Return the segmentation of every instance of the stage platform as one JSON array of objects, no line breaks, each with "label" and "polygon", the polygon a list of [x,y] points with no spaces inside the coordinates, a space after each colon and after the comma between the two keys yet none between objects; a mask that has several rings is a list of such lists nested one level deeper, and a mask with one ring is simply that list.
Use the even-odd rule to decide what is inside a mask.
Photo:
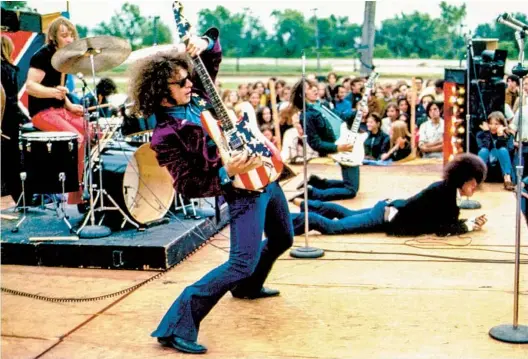
[{"label": "stage platform", "polygon": [[[486,213],[490,220],[482,231],[454,237],[392,237],[379,233],[332,236],[310,232],[308,236],[310,246],[325,249],[325,256],[315,260],[292,259],[287,252],[277,260],[265,286],[281,290],[280,297],[250,301],[233,298],[229,292],[221,299],[201,324],[198,341],[209,349],[203,358],[226,359],[342,359],[528,359],[528,345],[502,343],[491,338],[487,332],[494,326],[512,323],[515,222],[515,196],[497,184],[484,183],[473,198],[482,204],[482,210],[461,212],[464,218]],[[161,346],[150,335],[167,309],[185,288],[228,259],[229,253],[229,227],[227,227],[180,264],[166,271],[88,269],[14,265],[2,265],[2,287],[46,297],[67,298],[68,302],[43,301],[4,292],[1,296],[2,323],[1,358],[80,359],[105,358],[191,358],[189,356]],[[353,209],[371,206],[381,198],[397,198],[410,196],[441,177],[442,164],[418,162],[388,167],[362,167],[360,192],[356,198],[339,202]],[[519,324],[528,325],[527,226],[523,221],[522,230],[519,312]],[[309,173],[339,179],[339,167],[333,165],[309,164]],[[288,198],[296,193],[296,187],[302,179],[300,175],[283,186]],[[297,236],[294,246],[305,246],[305,236]],[[125,294],[108,298],[109,294],[132,289]],[[105,296],[100,300],[85,300],[100,296]],[[291,204],[291,211],[300,210]]]},{"label": "stage platform", "polygon": [[[1,264],[17,264],[21,265],[121,269],[166,269],[179,262],[196,250],[228,222],[227,205],[220,209],[218,220],[213,208],[207,204],[197,209],[200,219],[186,219],[183,213],[170,211],[158,224],[150,226],[143,230],[139,230],[128,224],[122,229],[114,230],[110,236],[102,238],[78,238],[75,232],[81,225],[84,218],[74,206],[67,206],[67,214],[74,230],[71,234],[65,222],[59,219],[51,203],[46,209],[38,207],[31,208],[27,213],[27,217],[16,234],[11,231],[19,220],[1,219]],[[8,209],[1,212],[5,215],[21,218],[22,214]]]}]

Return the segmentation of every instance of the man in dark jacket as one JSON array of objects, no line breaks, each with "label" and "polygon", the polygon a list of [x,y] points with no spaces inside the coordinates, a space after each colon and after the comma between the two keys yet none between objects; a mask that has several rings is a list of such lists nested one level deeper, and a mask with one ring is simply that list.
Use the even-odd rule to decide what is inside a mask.
[{"label": "man in dark jacket", "polygon": [[[214,84],[221,60],[221,50],[218,29],[207,30],[204,37],[191,36],[186,48],[182,45],[177,53],[165,53],[157,54],[143,61],[134,73],[132,92],[137,112],[146,118],[155,113],[157,120],[157,125],[154,131],[151,146],[156,153],[159,164],[167,167],[173,178],[176,191],[188,198],[206,197],[224,195],[229,205],[230,218],[230,255],[228,261],[210,272],[197,282],[187,287],[171,306],[152,335],[163,345],[173,347],[180,351],[195,354],[206,353],[206,348],[196,342],[201,321],[224,295],[230,290],[235,298],[254,299],[280,295],[278,290],[266,289],[263,285],[276,259],[293,244],[293,231],[286,198],[278,183],[272,182],[259,191],[249,191],[237,189],[232,186],[233,176],[247,172],[255,167],[259,161],[257,157],[249,158],[246,153],[238,154],[223,165],[216,145],[206,133],[200,119],[200,114],[208,105],[209,100],[201,81],[192,71],[187,55],[194,57],[199,55]],[[263,231],[268,235],[268,240],[262,241]]]},{"label": "man in dark jacket", "polygon": [[[461,154],[445,166],[444,173],[444,179],[434,183],[415,195],[407,199],[392,200],[383,200],[376,203],[374,207],[358,210],[352,210],[334,203],[327,203],[319,201],[309,201],[309,228],[316,230],[324,234],[345,234],[365,232],[385,232],[390,235],[409,236],[414,236],[433,233],[439,236],[454,235],[461,234],[476,230],[480,230],[487,220],[484,215],[467,220],[459,218],[460,211],[458,204],[462,196],[472,196],[478,185],[484,180],[486,173],[486,166],[478,156],[471,154]],[[301,213],[292,214],[295,236],[304,233],[305,214]],[[299,200],[297,204],[304,208],[303,202]]]}]

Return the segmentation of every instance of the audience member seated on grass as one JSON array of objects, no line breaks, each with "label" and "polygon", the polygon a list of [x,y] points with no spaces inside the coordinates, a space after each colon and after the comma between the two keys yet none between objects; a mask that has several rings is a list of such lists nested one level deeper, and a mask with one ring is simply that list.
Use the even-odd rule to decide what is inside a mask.
[{"label": "audience member seated on grass", "polygon": [[440,106],[435,102],[430,102],[426,109],[428,120],[421,125],[419,131],[419,148],[422,153],[424,158],[442,158],[444,126],[444,121],[440,116]]},{"label": "audience member seated on grass", "polygon": [[226,89],[222,94],[222,100],[225,105],[229,108],[233,108],[240,103],[239,98],[238,92],[234,90]]},{"label": "audience member seated on grass", "polygon": [[400,112],[398,107],[396,103],[393,102],[388,104],[385,112],[384,118],[382,119],[382,123],[381,130],[385,133],[389,135],[390,133],[390,129],[391,125],[394,121],[398,120]]},{"label": "audience member seated on grass", "polygon": [[394,88],[392,83],[385,83],[381,88],[382,95],[378,97],[378,101],[380,105],[381,110],[380,110],[379,114],[384,114],[389,103],[393,101],[392,93],[393,89]]},{"label": "audience member seated on grass", "polygon": [[406,158],[410,155],[412,150],[410,141],[411,143],[410,133],[408,132],[407,125],[408,124],[404,122],[399,120],[393,123],[391,127],[390,143],[389,150],[381,155],[381,160],[384,161],[394,162],[402,160]]},{"label": "audience member seated on grass", "polygon": [[528,105],[522,107],[522,138],[520,139],[518,134],[519,130],[520,115],[520,111],[517,111],[509,127],[509,131],[515,136],[515,147],[516,147],[514,159],[514,165],[517,166],[519,157],[518,153],[519,149],[519,141],[521,141],[523,145],[523,152],[522,157],[524,162],[523,171],[522,177],[528,177]]},{"label": "audience member seated on grass", "polygon": [[278,145],[278,140],[277,136],[274,135],[274,129],[271,124],[267,123],[269,124],[264,124],[260,126],[260,130],[263,135],[271,142],[276,146]]},{"label": "audience member seated on grass", "polygon": [[381,120],[380,116],[376,113],[369,113],[367,120],[367,130],[368,136],[364,143],[365,157],[363,164],[368,165],[370,164],[375,165],[379,164],[379,160],[381,160],[381,155],[389,151],[390,145],[390,137],[381,130]]},{"label": "audience member seated on grass", "polygon": [[[284,162],[294,164],[302,164],[304,161],[303,152],[303,141],[302,137],[304,133],[299,117],[299,112],[294,112],[291,118],[293,127],[286,130],[283,137],[282,142],[281,158]],[[307,161],[319,157],[318,153],[311,148],[307,143]]]},{"label": "audience member seated on grass", "polygon": [[512,191],[516,188],[512,182],[513,173],[512,162],[510,155],[514,151],[513,137],[510,133],[506,131],[507,127],[506,121],[501,111],[495,111],[488,116],[488,120],[480,125],[481,131],[478,132],[476,137],[478,149],[478,156],[487,164],[489,172],[493,167],[498,165],[501,171],[504,182],[504,188],[509,191]]},{"label": "audience member seated on grass", "polygon": [[397,102],[399,110],[400,110],[400,115],[403,113],[407,115],[408,116],[410,116],[410,104],[406,97],[400,97]]},{"label": "audience member seated on grass", "polygon": [[268,106],[263,106],[259,108],[259,109],[256,113],[256,119],[259,126],[266,124],[274,125],[273,124],[271,110]]},{"label": "audience member seated on grass", "polygon": [[421,125],[421,124],[427,121],[427,118],[426,109],[429,103],[434,102],[434,98],[433,95],[424,95],[421,99],[419,104],[417,105],[416,112],[416,125],[418,129]]},{"label": "audience member seated on grass", "polygon": [[336,86],[337,92],[335,99],[335,103],[334,112],[342,119],[350,118],[353,114],[352,103],[346,99],[346,90],[342,85]]},{"label": "audience member seated on grass", "polygon": [[[439,236],[455,235],[480,230],[487,221],[486,216],[482,215],[468,219],[459,219],[460,210],[458,206],[462,195],[469,197],[476,191],[478,184],[482,182],[486,175],[486,166],[478,156],[471,154],[460,154],[445,166],[443,180],[433,183],[417,194],[407,199],[392,200],[386,199],[379,201],[371,208],[352,210],[334,203],[308,200],[308,214],[309,228],[324,234],[347,234],[371,232],[384,232],[390,235],[409,236],[416,236],[424,234],[435,234]],[[304,234],[305,222],[304,203],[302,199],[296,198],[293,202],[301,207],[301,213],[291,213],[295,235]]]}]

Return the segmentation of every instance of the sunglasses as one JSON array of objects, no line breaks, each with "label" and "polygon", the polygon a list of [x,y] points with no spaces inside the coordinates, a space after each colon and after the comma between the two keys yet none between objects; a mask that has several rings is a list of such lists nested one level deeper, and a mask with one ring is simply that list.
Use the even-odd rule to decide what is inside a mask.
[{"label": "sunglasses", "polygon": [[184,87],[186,84],[187,80],[190,80],[190,77],[188,73],[187,76],[177,81],[173,82],[168,82],[169,85],[178,85],[180,87]]}]

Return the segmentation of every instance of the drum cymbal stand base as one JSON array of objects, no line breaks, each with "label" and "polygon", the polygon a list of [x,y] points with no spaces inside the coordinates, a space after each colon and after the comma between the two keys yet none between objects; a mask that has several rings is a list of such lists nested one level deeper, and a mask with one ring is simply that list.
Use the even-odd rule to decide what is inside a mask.
[{"label": "drum cymbal stand base", "polygon": [[[68,216],[66,215],[65,206],[66,199],[65,190],[65,183],[66,177],[64,172],[60,172],[59,175],[59,181],[61,182],[62,186],[62,197],[60,203],[60,204],[55,205],[58,218],[63,220],[68,227],[71,234],[74,232],[72,228],[72,226],[68,219]],[[52,200],[55,202],[55,199]]]},{"label": "drum cymbal stand base", "polygon": [[[176,194],[178,195],[174,197],[179,199],[181,204],[181,208],[184,214],[184,218],[187,219],[201,219],[201,216],[197,215],[196,208],[195,209],[194,199],[189,199],[189,204],[185,204],[183,198],[181,194]],[[190,206],[192,211],[192,214],[188,213],[186,209],[186,206]],[[177,199],[176,202],[176,209],[178,209],[177,204]]]},{"label": "drum cymbal stand base", "polygon": [[26,207],[25,186],[25,181],[27,177],[27,173],[25,172],[21,172],[20,175],[21,183],[22,187],[22,191],[20,196],[15,207],[15,211],[18,206],[21,200],[22,200],[23,208],[22,206],[23,212],[23,217],[20,219],[12,230],[11,229],[12,233],[17,233],[19,230],[20,225],[24,222],[27,217],[26,216],[26,211],[27,207]]},{"label": "drum cymbal stand base", "polygon": [[[100,238],[110,236],[111,232],[110,228],[107,227],[100,224],[96,225],[94,222],[94,212],[99,209],[95,209],[93,204],[99,199],[100,193],[98,192],[94,199],[93,196],[93,192],[96,190],[92,189],[90,191],[90,198],[91,204],[90,209],[86,216],[84,221],[81,226],[77,231],[77,235],[81,238]],[[87,225],[88,220],[92,219],[92,225]]]}]

